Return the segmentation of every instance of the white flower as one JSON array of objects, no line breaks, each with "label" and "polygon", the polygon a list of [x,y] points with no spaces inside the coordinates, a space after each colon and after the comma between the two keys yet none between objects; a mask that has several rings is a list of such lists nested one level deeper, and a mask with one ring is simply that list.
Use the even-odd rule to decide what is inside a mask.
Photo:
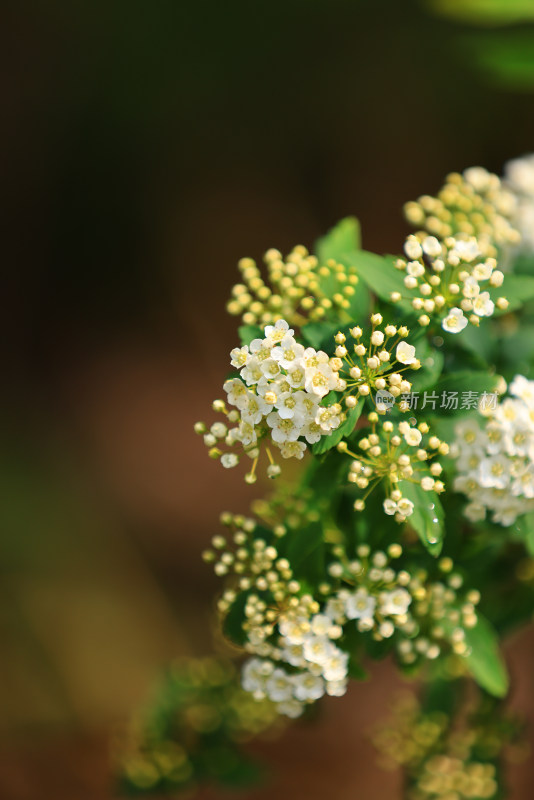
[{"label": "white flower", "polygon": [[263,690],[265,686],[266,674],[266,666],[269,662],[263,661],[257,658],[251,658],[243,664],[242,673],[242,685],[245,690],[252,693]]},{"label": "white flower", "polygon": [[283,445],[279,445],[281,452],[282,458],[297,458],[298,460],[302,459],[306,451],[306,446],[303,442],[297,441],[287,441]]},{"label": "white flower", "polygon": [[246,448],[257,441],[257,436],[256,431],[254,426],[245,420],[241,420],[237,433],[235,435],[242,443]]},{"label": "white flower", "polygon": [[236,378],[227,381],[223,384],[223,388],[227,395],[228,402],[233,405],[239,408],[247,405],[247,388],[243,382],[240,379]]},{"label": "white flower", "polygon": [[478,296],[480,292],[480,287],[477,279],[472,275],[464,281],[463,286],[462,293],[464,297],[469,298],[474,298]]},{"label": "white flower", "polygon": [[428,236],[423,240],[422,244],[422,248],[425,254],[433,258],[441,255],[442,251],[442,245],[436,237],[432,236]]},{"label": "white flower", "polygon": [[329,407],[319,407],[316,412],[314,421],[319,425],[322,431],[328,433],[340,426],[341,420],[339,414],[332,410],[334,406]]},{"label": "white flower", "polygon": [[303,654],[305,659],[313,663],[323,665],[334,655],[337,649],[326,636],[315,636],[311,635],[305,640],[303,646]]},{"label": "white flower", "polygon": [[493,314],[495,306],[493,302],[490,297],[489,292],[481,292],[473,301],[473,311],[479,316],[490,316]]},{"label": "white flower", "polygon": [[302,704],[295,699],[291,699],[278,704],[277,707],[278,712],[292,719],[297,718],[302,714],[304,707]]},{"label": "white flower", "polygon": [[238,347],[234,348],[230,353],[231,359],[231,365],[234,367],[239,368],[243,367],[246,363],[247,359],[249,355],[249,350],[248,345],[240,348]]},{"label": "white flower", "polygon": [[328,633],[332,627],[332,620],[328,615],[324,614],[316,614],[311,618],[310,623],[312,633],[317,636],[323,636],[328,635]]},{"label": "white flower", "polygon": [[267,415],[266,419],[268,424],[272,428],[271,435],[274,442],[282,444],[289,441],[296,441],[300,435],[301,425],[292,418],[282,418],[276,410]]},{"label": "white flower", "polygon": [[263,362],[256,357],[248,358],[247,364],[242,369],[240,374],[248,385],[253,385],[259,382],[262,378],[264,374],[262,367]]},{"label": "white flower", "polygon": [[415,356],[416,350],[414,346],[410,345],[405,341],[401,341],[397,346],[396,351],[396,359],[401,363],[408,365],[413,364],[417,360]]},{"label": "white flower", "polygon": [[343,652],[337,648],[335,648],[336,652],[323,666],[323,676],[326,681],[342,681],[347,675],[349,654]]},{"label": "white flower", "polygon": [[376,599],[372,596],[364,589],[360,588],[354,593],[349,594],[345,601],[345,611],[348,619],[372,619],[373,617],[376,605]]},{"label": "white flower", "polygon": [[330,696],[338,697],[342,696],[346,693],[347,689],[347,682],[344,678],[340,680],[330,681],[326,682],[326,693]]},{"label": "white flower", "polygon": [[242,420],[251,424],[252,425],[257,425],[270,410],[270,406],[264,400],[261,396],[257,395],[250,391],[247,391],[245,398],[240,401],[240,404]]},{"label": "white flower", "polygon": [[299,360],[298,362],[287,369],[287,381],[291,388],[295,389],[299,389],[303,387],[305,382],[306,375],[303,363]]},{"label": "white flower", "polygon": [[272,353],[272,358],[279,362],[280,366],[287,370],[292,367],[299,365],[304,354],[305,349],[302,345],[298,344],[292,336],[285,336],[278,347],[273,348]]},{"label": "white flower", "polygon": [[414,510],[414,503],[407,498],[403,497],[398,501],[397,505],[399,513],[406,517],[410,517]]},{"label": "white flower", "polygon": [[232,468],[236,466],[239,462],[239,457],[234,453],[224,453],[221,457],[221,463],[223,467],[228,468]]},{"label": "white flower", "polygon": [[325,692],[325,684],[323,678],[309,673],[305,672],[296,676],[294,682],[294,694],[296,699],[302,702],[311,701],[315,701],[321,698]]},{"label": "white flower", "polygon": [[472,275],[477,281],[486,280],[490,279],[494,269],[495,265],[495,259],[487,259],[486,261],[475,265],[473,269]]},{"label": "white flower", "polygon": [[280,633],[284,638],[286,642],[292,645],[302,645],[307,638],[309,630],[309,625],[306,619],[300,618],[296,619],[290,618],[281,618],[278,623],[278,626]]},{"label": "white flower", "polygon": [[392,516],[396,514],[398,510],[398,506],[396,502],[390,498],[386,498],[383,503],[383,507],[386,514]]},{"label": "white flower", "polygon": [[338,377],[328,364],[321,363],[317,368],[310,368],[306,369],[305,387],[306,391],[316,395],[319,397],[323,397],[336,387],[338,382]]},{"label": "white flower", "polygon": [[390,592],[383,593],[380,597],[380,612],[383,614],[392,616],[405,615],[411,603],[412,598],[409,592],[403,588],[397,588]]},{"label": "white flower", "polygon": [[276,668],[265,683],[265,691],[270,700],[277,702],[282,702],[290,700],[293,695],[294,682],[292,676],[289,676],[283,669]]},{"label": "white flower", "polygon": [[442,320],[442,328],[446,331],[452,333],[457,333],[463,330],[467,326],[468,322],[461,308],[455,307],[450,310],[448,315]]},{"label": "white flower", "polygon": [[509,465],[508,461],[504,455],[497,455],[481,460],[479,467],[479,473],[478,477],[480,485],[486,488],[492,488],[505,489],[510,480]]},{"label": "white flower", "polygon": [[274,326],[265,326],[265,336],[273,343],[282,341],[287,336],[292,336],[294,332],[293,330],[289,328],[289,324],[285,320],[281,319],[276,322]]},{"label": "white flower", "polygon": [[297,667],[301,667],[305,665],[305,660],[302,653],[302,645],[288,644],[283,648],[282,653],[282,657],[284,661],[293,666]]},{"label": "white flower", "polygon": [[320,425],[313,421],[312,421],[307,424],[301,429],[301,434],[306,440],[309,444],[313,444],[317,443],[321,439],[324,434],[324,432]]},{"label": "white flower", "polygon": [[521,399],[530,409],[534,409],[534,381],[530,381],[521,375],[516,375],[510,385],[509,390],[510,394]]},{"label": "white flower", "polygon": [[422,433],[416,428],[410,428],[404,432],[404,438],[407,444],[414,447],[419,445],[422,439]]}]

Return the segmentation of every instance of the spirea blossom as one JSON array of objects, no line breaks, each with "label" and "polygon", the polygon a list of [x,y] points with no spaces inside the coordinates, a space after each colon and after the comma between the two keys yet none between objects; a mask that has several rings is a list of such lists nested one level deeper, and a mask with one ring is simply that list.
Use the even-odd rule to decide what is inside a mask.
[{"label": "spirea blossom", "polygon": [[409,300],[414,309],[419,313],[419,323],[424,326],[430,325],[431,317],[440,318],[442,327],[448,333],[459,333],[470,322],[478,327],[481,318],[488,317],[494,313],[495,306],[503,310],[509,305],[506,297],[498,297],[494,302],[488,290],[502,285],[505,276],[496,267],[495,258],[484,256],[479,240],[473,237],[456,238],[447,236],[442,242],[435,237],[422,234],[408,236],[404,247],[405,257],[396,260],[395,267],[406,274],[403,280],[406,291],[392,293],[391,298],[394,302]]},{"label": "spirea blossom", "polygon": [[517,517],[534,509],[534,382],[518,374],[509,386],[509,396],[499,402],[494,409],[486,407],[480,420],[471,418],[458,423],[455,428],[456,439],[451,453],[455,456],[458,474],[454,481],[454,489],[467,495],[470,501],[465,510],[466,516],[473,522],[484,519],[489,510],[493,521],[505,526],[513,525]]},{"label": "spirea blossom", "polygon": [[508,161],[505,166],[504,179],[507,186],[516,198],[516,206],[513,218],[513,222],[521,236],[520,248],[527,252],[534,252],[534,154],[530,154],[523,157]]},{"label": "spirea blossom", "polygon": [[503,183],[499,177],[480,167],[473,167],[465,170],[463,174],[453,173],[448,176],[445,184],[436,197],[424,195],[415,202],[410,202],[403,206],[407,220],[418,229],[442,240],[451,237],[465,238],[476,237],[481,255],[496,257],[498,247],[517,243],[521,236],[514,226],[516,209],[516,197]]},{"label": "spirea blossom", "polygon": [[[231,410],[221,401],[215,401],[214,408],[225,414],[232,427],[222,423],[216,423],[208,430],[203,423],[197,423],[196,430],[202,434],[212,457],[221,459],[222,465],[230,469],[240,461],[236,453],[223,453],[220,447],[223,443],[230,447],[238,445],[253,459],[253,467],[245,479],[249,482],[255,481],[255,469],[261,445],[268,442],[280,449],[283,458],[303,458],[307,445],[315,443],[338,427],[343,419],[341,404],[321,405],[322,400],[331,391],[345,387],[333,365],[332,360],[325,352],[298,344],[286,320],[278,320],[274,325],[265,327],[264,337],[255,339],[247,346],[236,348],[231,351],[231,365],[239,371],[239,376],[227,380],[223,385]],[[267,445],[269,461],[268,476],[275,477],[279,470]]]}]

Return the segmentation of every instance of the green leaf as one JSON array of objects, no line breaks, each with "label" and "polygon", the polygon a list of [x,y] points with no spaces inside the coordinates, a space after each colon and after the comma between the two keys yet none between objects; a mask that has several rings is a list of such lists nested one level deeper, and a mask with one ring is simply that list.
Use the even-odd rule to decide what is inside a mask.
[{"label": "green leaf", "polygon": [[519,535],[521,536],[530,555],[534,557],[534,512],[530,512],[520,517],[516,525]]},{"label": "green leaf", "polygon": [[333,352],[334,341],[333,337],[339,329],[339,325],[334,325],[330,323],[322,322],[309,322],[300,329],[301,336],[305,343],[317,350],[324,349],[327,351]]},{"label": "green leaf", "polygon": [[283,549],[285,557],[289,560],[293,573],[298,580],[306,580],[315,588],[324,578],[325,570],[324,556],[325,552],[322,523],[314,522],[307,526],[287,533],[278,547],[280,553]]},{"label": "green leaf", "polygon": [[444,360],[443,353],[439,350],[430,346],[427,340],[423,338],[420,342],[413,341],[416,347],[416,357],[421,361],[421,369],[410,373],[409,378],[412,384],[412,391],[419,392],[432,388],[435,386],[442,372]]},{"label": "green leaf", "polygon": [[459,333],[454,335],[453,344],[458,344],[474,356],[478,366],[483,366],[492,361],[492,352],[495,344],[495,340],[493,336],[489,334],[488,328],[490,320],[484,322],[478,327],[470,324],[463,330]]},{"label": "green leaf", "polygon": [[390,296],[392,292],[407,293],[403,280],[403,273],[395,268],[393,255],[384,257],[363,250],[358,252],[350,254],[347,259],[347,263],[355,267],[359,276],[363,279],[371,291],[382,299],[390,302]]},{"label": "green leaf", "polygon": [[264,334],[263,330],[259,326],[247,325],[243,325],[238,328],[238,331],[242,345],[249,345],[251,341],[257,338],[263,338]]},{"label": "green leaf", "polygon": [[337,445],[342,438],[350,436],[354,429],[362,412],[364,403],[364,399],[360,398],[356,406],[348,412],[345,421],[335,430],[327,436],[323,436],[319,441],[312,446],[312,451],[314,455],[321,455]]},{"label": "green leaf", "polygon": [[497,697],[503,697],[508,693],[509,682],[507,670],[500,652],[498,636],[495,630],[488,620],[477,612],[478,621],[475,627],[466,630],[465,641],[470,649],[470,654],[465,658],[470,672],[479,685],[491,694]]},{"label": "green leaf", "polygon": [[398,487],[404,496],[414,504],[414,510],[411,516],[407,518],[407,523],[415,530],[426,549],[434,556],[438,556],[442,550],[444,530],[444,514],[442,505],[436,493],[423,490],[419,484],[401,481]]},{"label": "green leaf", "polygon": [[316,254],[320,264],[325,264],[329,259],[333,259],[340,263],[345,263],[343,256],[347,254],[360,249],[361,245],[360,224],[356,217],[348,217],[343,219],[336,225],[323,237],[318,240],[316,244]]},{"label": "green leaf", "polygon": [[502,310],[495,306],[494,316],[498,316],[520,308],[526,302],[534,297],[534,277],[526,275],[522,275],[506,274],[502,286],[491,290],[490,294],[494,301],[499,297],[505,297],[509,302],[508,308]]},{"label": "green leaf", "polygon": [[[437,396],[434,410],[442,414],[457,413],[462,410],[466,410],[470,407],[476,407],[476,400],[485,392],[489,394],[494,392],[499,380],[498,376],[482,372],[475,372],[466,370],[446,375],[438,381],[433,391]],[[427,407],[433,408],[427,401]]]},{"label": "green leaf", "polygon": [[245,621],[245,607],[247,600],[248,594],[245,592],[239,594],[226,615],[223,621],[223,634],[234,643],[240,646],[246,642],[247,635],[243,628],[243,624]]}]

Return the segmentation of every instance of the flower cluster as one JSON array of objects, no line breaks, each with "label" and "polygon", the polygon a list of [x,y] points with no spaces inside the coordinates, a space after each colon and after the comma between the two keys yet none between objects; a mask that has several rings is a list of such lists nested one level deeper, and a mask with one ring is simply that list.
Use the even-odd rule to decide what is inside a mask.
[{"label": "flower cluster", "polygon": [[477,419],[469,419],[458,423],[455,428],[456,438],[451,452],[455,458],[458,474],[454,481],[454,489],[466,494],[470,501],[465,510],[466,516],[473,522],[485,519],[487,511],[491,511],[493,521],[505,526],[513,524],[517,517],[534,509],[534,382],[518,374],[510,384],[509,391],[512,396],[503,400],[493,409],[487,408],[484,412],[485,419],[482,428]]},{"label": "flower cluster", "polygon": [[364,334],[360,325],[350,329],[349,333],[354,342],[352,349],[349,349],[346,335],[340,331],[335,337],[336,346],[334,366],[338,366],[338,371],[345,385],[344,397],[345,405],[349,408],[355,407],[359,397],[366,397],[374,390],[388,391],[390,396],[396,398],[411,391],[411,383],[404,378],[402,373],[409,369],[418,370],[421,365],[416,356],[416,348],[403,339],[409,335],[409,329],[405,326],[386,325],[382,330],[379,326],[384,322],[381,314],[376,313],[371,316],[371,331],[365,345],[363,341]]},{"label": "flower cluster", "polygon": [[[286,320],[278,320],[275,325],[266,327],[264,339],[254,339],[250,345],[231,350],[231,365],[239,370],[239,377],[228,380],[224,385],[228,403],[235,408],[229,411],[223,401],[215,401],[214,407],[226,415],[228,422],[237,424],[231,429],[223,423],[215,423],[208,431],[204,423],[197,423],[196,430],[204,435],[204,440],[214,458],[220,458],[224,467],[231,468],[239,464],[239,456],[234,452],[223,453],[218,446],[223,442],[230,447],[240,444],[253,461],[253,465],[245,480],[250,483],[256,480],[255,471],[262,441],[267,439],[280,449],[283,458],[302,458],[306,450],[306,445],[315,443],[338,427],[343,419],[341,405],[337,403],[326,406],[321,405],[322,400],[331,390],[344,389],[344,384],[327,353],[297,343]],[[266,447],[270,465],[267,470],[268,477],[276,477],[281,470]]]},{"label": "flower cluster", "polygon": [[442,239],[452,236],[467,237],[477,237],[480,251],[486,256],[497,256],[497,247],[518,243],[520,236],[513,223],[516,207],[515,195],[505,187],[499,177],[480,167],[474,167],[465,170],[463,174],[453,173],[448,176],[445,184],[436,197],[426,195],[421,197],[415,202],[409,202],[403,207],[407,220],[416,227]]},{"label": "flower cluster", "polygon": [[477,709],[462,707],[452,716],[441,710],[423,710],[414,695],[404,695],[395,703],[392,718],[377,729],[373,736],[373,744],[381,755],[381,764],[384,768],[403,767],[408,777],[406,792],[406,800],[463,800],[502,797],[502,788],[498,784],[500,759],[514,750],[515,760],[522,754],[521,729],[519,721],[494,704],[481,700]]},{"label": "flower cluster", "polygon": [[362,452],[357,453],[350,449],[348,443],[343,440],[337,446],[338,451],[352,457],[347,480],[363,491],[363,495],[354,501],[354,510],[362,512],[365,508],[365,501],[369,495],[379,484],[383,484],[386,495],[383,505],[385,513],[395,517],[396,521],[403,522],[413,513],[414,505],[412,501],[403,496],[402,487],[408,484],[418,484],[424,491],[440,493],[444,491],[444,484],[439,478],[442,472],[441,463],[432,460],[439,455],[446,455],[449,450],[448,444],[430,433],[429,426],[425,421],[412,428],[409,421],[402,421],[397,424],[387,420],[377,427],[379,418],[375,411],[367,416],[371,426],[371,433],[359,439],[356,446]]},{"label": "flower cluster", "polygon": [[354,268],[343,265],[329,259],[326,264],[320,265],[316,257],[309,254],[306,248],[299,245],[284,260],[279,250],[271,249],[264,256],[269,282],[265,283],[255,262],[249,258],[242,259],[238,265],[243,282],[234,286],[231,299],[227,305],[228,312],[235,316],[241,316],[243,323],[249,325],[258,324],[263,327],[283,318],[299,326],[308,320],[321,320],[334,315],[336,319],[347,315],[351,297],[355,294],[358,277]]},{"label": "flower cluster", "polygon": [[[375,640],[393,639],[397,655],[401,663],[412,665],[427,659],[434,660],[445,650],[462,657],[468,654],[465,630],[476,625],[477,619],[475,608],[481,598],[476,590],[469,591],[463,598],[458,595],[463,583],[461,576],[452,572],[454,564],[449,558],[440,559],[439,568],[444,573],[448,573],[446,581],[430,581],[426,571],[395,568],[392,562],[403,554],[401,546],[393,543],[385,554],[382,550],[371,553],[367,544],[358,547],[358,559],[349,561],[341,548],[337,548],[340,558],[329,565],[329,575],[338,582],[337,592],[326,602],[326,613],[339,625],[344,627],[354,621],[358,630],[363,633],[370,632]],[[352,588],[345,588],[348,583]]]},{"label": "flower cluster", "polygon": [[[277,644],[269,647],[269,658],[259,659],[254,657],[244,663],[242,687],[260,699],[266,697],[277,705],[279,713],[292,717],[300,716],[305,705],[319,700],[325,693],[331,696],[341,696],[346,692],[349,655],[334,643],[342,634],[342,629],[325,613],[309,614],[310,608],[316,608],[317,604],[313,602],[303,602],[279,615],[276,632]],[[254,650],[252,642],[249,649]]]},{"label": "flower cluster", "polygon": [[228,769],[228,778],[242,756],[239,752],[240,743],[270,728],[280,720],[275,707],[267,701],[256,701],[240,687],[238,672],[231,663],[222,658],[177,659],[159,685],[149,712],[134,720],[127,730],[117,736],[114,748],[114,754],[121,781],[136,796],[142,792],[156,792],[190,790],[207,775],[215,777],[221,772],[221,748],[227,755],[223,769]]},{"label": "flower cluster", "polygon": [[[469,652],[464,631],[477,623],[476,606],[481,596],[475,590],[459,595],[463,582],[449,558],[442,558],[438,565],[444,580],[431,581],[426,570],[409,570],[393,565],[403,554],[400,544],[391,544],[387,551],[372,552],[367,544],[358,546],[356,559],[349,560],[342,545],[333,547],[335,560],[330,561],[326,580],[318,587],[318,600],[302,589],[287,558],[281,558],[277,547],[260,537],[254,520],[227,514],[223,521],[233,530],[233,542],[229,543],[223,536],[213,537],[213,549],[204,554],[207,561],[215,562],[215,571],[219,576],[234,573],[235,577],[219,601],[218,608],[224,618],[235,608],[243,608],[238,638],[252,658],[246,662],[243,673],[243,687],[259,699],[266,697],[276,704],[280,714],[298,717],[305,704],[314,702],[324,695],[339,696],[345,694],[350,656],[345,637],[353,626],[361,634],[377,641],[390,640],[400,662],[407,665],[417,665],[436,658],[444,651],[465,657]],[[273,532],[276,537],[284,537],[284,528]]]},{"label": "flower cluster", "polygon": [[534,252],[534,153],[524,157],[508,161],[505,167],[504,180],[506,185],[514,194],[516,198],[516,206],[513,223],[520,233],[521,237],[521,249],[528,252]]},{"label": "flower cluster", "polygon": [[496,268],[495,258],[484,256],[478,239],[446,237],[442,242],[432,235],[416,234],[408,237],[404,246],[406,258],[398,258],[394,266],[405,273],[404,284],[408,293],[392,292],[391,299],[394,303],[406,298],[420,315],[419,321],[422,326],[429,326],[432,314],[441,319],[442,328],[449,333],[459,333],[470,322],[478,327],[481,317],[490,317],[494,312],[496,304],[499,309],[506,309],[509,303],[505,297],[498,297],[495,304],[486,288],[502,286],[504,274]]}]

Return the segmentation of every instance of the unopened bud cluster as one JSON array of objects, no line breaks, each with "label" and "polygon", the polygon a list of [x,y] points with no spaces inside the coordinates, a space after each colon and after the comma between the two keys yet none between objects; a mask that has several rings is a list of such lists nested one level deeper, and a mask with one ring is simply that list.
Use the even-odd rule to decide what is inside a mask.
[{"label": "unopened bud cluster", "polygon": [[514,226],[516,207],[516,200],[514,194],[508,190],[498,176],[480,167],[474,167],[465,170],[463,174],[453,173],[448,176],[445,184],[436,197],[424,195],[416,201],[405,204],[404,210],[407,220],[415,227],[441,239],[451,236],[468,237],[476,237],[481,251],[485,256],[496,256],[498,247],[517,243],[521,236]]},{"label": "unopened bud cluster", "polygon": [[361,491],[361,495],[354,501],[354,510],[363,512],[367,496],[381,484],[386,495],[383,505],[386,514],[392,516],[401,524],[414,512],[414,503],[403,495],[403,482],[417,484],[426,492],[442,493],[445,488],[439,477],[442,472],[442,467],[435,457],[448,454],[449,446],[436,436],[431,434],[428,424],[424,422],[412,427],[407,420],[397,424],[387,420],[377,426],[379,415],[372,411],[368,419],[371,424],[371,433],[359,439],[356,445],[358,452],[352,451],[346,441],[340,442],[337,447],[338,451],[347,455],[352,459],[347,480]]},{"label": "unopened bud cluster", "polygon": [[226,306],[230,314],[241,317],[244,324],[265,326],[282,319],[299,326],[308,321],[317,321],[331,317],[338,318],[347,316],[351,298],[355,294],[358,277],[354,268],[342,265],[331,259],[323,265],[300,244],[284,260],[279,250],[271,249],[265,253],[264,260],[267,271],[267,283],[263,279],[254,259],[242,258],[238,265],[243,282],[234,286],[231,299]]},{"label": "unopened bud cluster", "polygon": [[405,326],[386,325],[382,327],[383,319],[382,314],[376,313],[371,316],[371,330],[367,338],[359,325],[349,329],[349,340],[344,333],[340,332],[335,336],[336,347],[335,354],[335,361],[345,384],[344,396],[345,404],[348,408],[354,407],[360,397],[369,396],[372,391],[385,390],[395,398],[411,392],[411,384],[402,374],[408,369],[418,370],[421,365],[416,356],[416,348],[403,339],[409,335],[409,329]]},{"label": "unopened bud cluster", "polygon": [[424,711],[415,696],[407,695],[400,698],[395,705],[391,719],[379,727],[373,737],[373,744],[381,755],[384,767],[402,767],[407,776],[405,800],[492,800],[504,796],[499,781],[502,756],[509,755],[512,746],[519,745],[520,725],[503,708],[484,707],[482,699],[474,708],[467,709],[465,702],[453,716],[440,710]]}]

